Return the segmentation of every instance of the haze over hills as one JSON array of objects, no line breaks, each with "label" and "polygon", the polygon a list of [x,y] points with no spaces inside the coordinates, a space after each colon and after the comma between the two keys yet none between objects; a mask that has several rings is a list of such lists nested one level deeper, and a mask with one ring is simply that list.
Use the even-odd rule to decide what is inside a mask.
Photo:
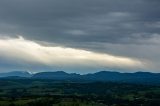
[{"label": "haze over hills", "polygon": [[82,82],[86,81],[93,82],[100,81],[107,82],[105,81],[118,82],[134,83],[151,84],[160,84],[160,73],[141,72],[129,73],[112,72],[110,71],[101,71],[96,73],[80,75],[81,74],[71,73],[67,73],[63,71],[49,72],[41,72],[34,74],[28,73],[30,72],[22,71],[13,71],[15,72],[0,73],[0,77],[3,78],[21,78],[38,79],[42,79],[57,80],[61,80],[78,81],[82,81]]},{"label": "haze over hills", "polygon": [[24,77],[31,77],[32,75],[32,74],[26,71],[11,71],[13,72],[0,73],[0,77],[9,77],[13,76]]}]

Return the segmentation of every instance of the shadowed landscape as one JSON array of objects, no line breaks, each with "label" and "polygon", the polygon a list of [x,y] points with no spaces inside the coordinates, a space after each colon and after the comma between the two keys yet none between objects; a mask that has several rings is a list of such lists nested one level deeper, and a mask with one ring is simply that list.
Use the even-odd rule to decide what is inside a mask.
[{"label": "shadowed landscape", "polygon": [[[152,106],[158,106],[160,102],[160,83],[156,83],[152,83],[152,79],[156,79],[154,78],[160,75],[158,74],[141,72],[127,74],[126,79],[129,74],[130,79],[124,81],[121,76],[125,77],[123,75],[127,73],[110,72],[104,71],[92,74],[81,75],[77,74],[69,74],[61,71],[53,72],[44,72],[33,74],[29,74],[28,72],[24,72],[16,71],[17,72],[5,73],[1,74],[0,83],[0,106]],[[149,78],[146,84],[146,80],[139,79],[139,78],[142,73],[143,77]],[[118,74],[115,80],[114,78],[114,74]],[[135,82],[132,80],[129,82],[131,78],[134,78]],[[103,76],[103,80],[99,79]],[[25,78],[24,75],[29,75]],[[16,74],[18,76],[12,76]],[[99,76],[100,78],[96,77]]]}]

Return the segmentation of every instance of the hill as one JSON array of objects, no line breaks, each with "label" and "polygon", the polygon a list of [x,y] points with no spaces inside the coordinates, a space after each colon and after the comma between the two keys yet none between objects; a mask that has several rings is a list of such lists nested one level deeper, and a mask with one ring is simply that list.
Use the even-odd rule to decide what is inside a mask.
[{"label": "hill", "polygon": [[33,75],[26,71],[11,71],[13,72],[0,73],[0,77],[2,78],[3,77],[17,77],[15,76],[20,77],[31,77]]},{"label": "hill", "polygon": [[15,72],[1,73],[0,72],[0,77],[3,78],[8,78],[13,79],[11,78],[17,79],[15,78],[19,79],[23,78],[36,79],[59,80],[69,81],[78,82],[98,82],[96,81],[105,82],[113,82],[128,83],[132,83],[149,84],[160,84],[160,74],[158,73],[143,72],[127,73],[114,72],[108,71],[101,71],[96,73],[80,75],[81,74],[71,73],[67,73],[62,71],[50,72],[41,72],[34,74],[30,74],[29,72],[13,71]]}]

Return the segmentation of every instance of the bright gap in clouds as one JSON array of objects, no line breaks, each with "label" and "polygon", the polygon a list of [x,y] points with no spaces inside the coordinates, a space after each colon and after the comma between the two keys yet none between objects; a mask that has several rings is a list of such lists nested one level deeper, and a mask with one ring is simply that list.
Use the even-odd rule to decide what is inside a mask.
[{"label": "bright gap in clouds", "polygon": [[22,37],[18,37],[20,38],[14,38],[0,39],[0,56],[3,56],[4,58],[11,59],[16,61],[17,59],[23,61],[33,63],[39,64],[37,63],[44,64],[50,66],[56,66],[56,65],[64,67],[77,67],[78,69],[78,66],[83,67],[95,67],[99,68],[103,67],[112,68],[120,68],[124,69],[139,68],[143,68],[145,67],[144,63],[137,59],[133,59],[128,57],[124,57],[116,56],[104,53],[96,53],[96,52],[79,49],[72,48],[68,48],[56,46],[46,46],[40,45],[40,44],[33,41],[27,40]]}]

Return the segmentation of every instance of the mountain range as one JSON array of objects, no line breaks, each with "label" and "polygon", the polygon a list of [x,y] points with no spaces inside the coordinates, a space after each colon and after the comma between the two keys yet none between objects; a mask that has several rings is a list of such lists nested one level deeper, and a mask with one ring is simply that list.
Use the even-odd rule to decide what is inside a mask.
[{"label": "mountain range", "polygon": [[32,74],[26,71],[11,71],[13,72],[0,73],[0,77],[31,77],[32,75]]},{"label": "mountain range", "polygon": [[8,78],[18,78],[35,79],[41,79],[58,80],[74,81],[87,82],[85,81],[93,82],[98,81],[109,82],[107,81],[114,82],[132,83],[152,84],[160,84],[160,73],[141,72],[129,73],[124,73],[108,71],[102,71],[90,74],[86,74],[82,75],[74,73],[67,73],[62,71],[50,72],[41,72],[33,74],[30,73],[26,71],[12,71],[14,72],[0,73],[0,77],[1,79]]}]

